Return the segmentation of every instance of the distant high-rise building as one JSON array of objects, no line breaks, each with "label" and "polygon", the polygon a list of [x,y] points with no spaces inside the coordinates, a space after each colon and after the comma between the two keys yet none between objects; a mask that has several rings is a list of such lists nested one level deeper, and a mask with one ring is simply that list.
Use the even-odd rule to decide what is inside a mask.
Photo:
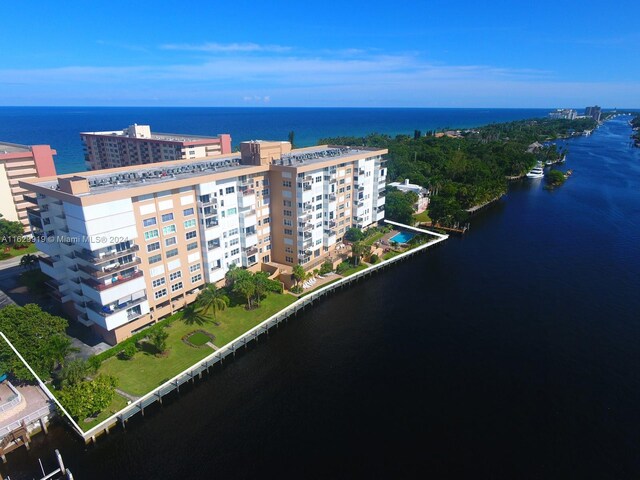
[{"label": "distant high-rise building", "polygon": [[56,174],[53,157],[57,153],[48,145],[41,145],[29,146],[0,142],[0,213],[5,220],[14,221],[20,221],[27,229],[29,224],[27,210],[30,201],[22,196],[25,190],[17,183],[21,180],[27,180],[42,177],[52,176]]},{"label": "distant high-rise building", "polygon": [[549,112],[549,117],[555,119],[567,119],[572,120],[576,118],[577,114],[576,110],[570,109],[558,109],[550,113]]},{"label": "distant high-rise building", "polygon": [[95,170],[153,163],[165,161],[208,157],[231,153],[231,138],[229,134],[221,134],[216,137],[209,137],[183,134],[161,133],[152,133],[149,125],[140,125],[134,124],[123,130],[118,131],[84,132],[80,134],[84,145],[85,153],[85,159],[88,169]]},{"label": "distant high-rise building", "polygon": [[593,118],[596,121],[600,121],[601,115],[601,107],[597,106],[591,106],[585,108],[585,116]]}]

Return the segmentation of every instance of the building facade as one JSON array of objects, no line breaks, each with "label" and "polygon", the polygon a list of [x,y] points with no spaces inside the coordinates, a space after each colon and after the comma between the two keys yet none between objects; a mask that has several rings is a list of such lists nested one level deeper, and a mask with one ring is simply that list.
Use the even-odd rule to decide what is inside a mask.
[{"label": "building facade", "polygon": [[549,117],[555,119],[565,119],[572,120],[577,118],[577,111],[573,109],[558,109],[550,113],[549,112]]},{"label": "building facade", "polygon": [[19,181],[42,177],[48,177],[56,174],[53,157],[57,152],[47,145],[28,146],[2,142],[0,146],[0,212],[5,220],[21,222],[28,231],[29,224],[27,214],[27,207],[31,206],[28,200],[24,198],[25,189],[19,185]]},{"label": "building facade", "polygon": [[276,271],[298,264],[310,269],[330,258],[348,227],[355,226],[365,228],[384,219],[385,150],[324,146],[293,150],[288,142],[253,141],[241,144],[241,153],[203,159],[174,161],[146,167],[133,166],[23,182],[22,186],[35,193],[36,208],[29,209],[28,215],[38,248],[48,256],[40,258],[41,270],[51,278],[48,283],[69,314],[84,324],[93,327],[110,343],[116,343],[193,301],[204,284],[222,282],[231,264],[259,270],[265,265],[277,265]]},{"label": "building facade", "polygon": [[190,135],[151,132],[150,126],[134,124],[123,130],[98,132],[84,132],[80,134],[84,146],[85,160],[88,170],[95,170],[145,164],[182,159],[191,159],[221,155],[231,153],[231,138],[229,134],[221,134],[216,137],[209,137]]},{"label": "building facade", "polygon": [[597,106],[591,106],[585,108],[585,116],[593,118],[596,122],[599,122],[601,118],[601,107]]}]

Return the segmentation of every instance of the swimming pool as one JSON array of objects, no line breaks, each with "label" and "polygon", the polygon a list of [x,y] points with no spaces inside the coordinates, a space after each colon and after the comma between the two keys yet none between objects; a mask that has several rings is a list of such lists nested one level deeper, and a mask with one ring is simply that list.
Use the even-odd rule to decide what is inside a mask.
[{"label": "swimming pool", "polygon": [[415,235],[414,233],[405,232],[401,232],[390,238],[390,241],[400,243],[406,243],[410,241]]}]

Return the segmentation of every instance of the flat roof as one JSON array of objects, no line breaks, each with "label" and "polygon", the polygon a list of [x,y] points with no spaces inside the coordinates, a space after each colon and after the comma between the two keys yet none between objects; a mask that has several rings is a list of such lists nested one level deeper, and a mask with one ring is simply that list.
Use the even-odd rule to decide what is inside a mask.
[{"label": "flat roof", "polygon": [[310,147],[297,150],[293,150],[289,153],[282,154],[281,159],[273,164],[283,166],[306,166],[329,161],[342,160],[346,160],[355,155],[370,153],[383,150],[383,149],[364,147],[334,146],[320,146],[316,147]]},{"label": "flat roof", "polygon": [[81,132],[80,135],[91,135],[108,137],[125,138],[144,140],[156,140],[178,142],[183,142],[207,140],[218,141],[220,140],[218,136],[210,137],[212,136],[205,136],[186,134],[151,132],[150,137],[138,137],[129,135],[126,129],[125,130],[94,132]]},{"label": "flat roof", "polygon": [[29,152],[31,151],[30,147],[24,145],[16,144],[5,142],[0,142],[0,154],[12,153]]}]

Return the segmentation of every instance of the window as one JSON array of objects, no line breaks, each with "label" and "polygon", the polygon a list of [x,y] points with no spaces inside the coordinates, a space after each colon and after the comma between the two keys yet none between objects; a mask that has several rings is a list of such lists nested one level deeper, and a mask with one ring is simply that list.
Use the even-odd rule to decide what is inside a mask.
[{"label": "window", "polygon": [[292,206],[292,202],[289,200],[283,200],[283,203],[284,207],[290,207]]},{"label": "window", "polygon": [[154,293],[154,296],[156,300],[162,297],[167,295],[167,291],[164,287],[163,289],[159,290]]},{"label": "window", "polygon": [[183,210],[183,215],[186,217],[194,214],[194,208],[190,208]]},{"label": "window", "polygon": [[174,216],[173,213],[168,213],[166,214],[162,214],[162,222],[167,222],[173,220]]},{"label": "window", "polygon": [[165,239],[165,246],[171,246],[176,244],[177,242],[177,241],[176,237],[172,237]]},{"label": "window", "polygon": [[148,240],[156,238],[159,236],[159,231],[156,229],[152,230],[151,230],[144,233],[144,236],[145,240]]},{"label": "window", "polygon": [[317,183],[322,181],[322,176],[319,176],[315,177],[315,182]]},{"label": "window", "polygon": [[288,253],[293,253],[293,249],[290,247],[285,247],[285,252]]},{"label": "window", "polygon": [[231,251],[231,256],[233,256],[239,254],[240,251],[239,248],[236,248]]},{"label": "window", "polygon": [[163,227],[163,235],[166,235],[177,232],[176,231],[176,226],[174,225],[168,225],[170,226]]},{"label": "window", "polygon": [[151,226],[156,225],[157,221],[156,222],[156,217],[153,217],[145,219],[144,218],[143,223],[144,227],[148,227]]},{"label": "window", "polygon": [[185,238],[188,240],[196,237],[197,235],[197,231],[191,231],[186,233]]},{"label": "window", "polygon": [[239,244],[239,238],[235,238],[235,239],[230,240],[229,245],[230,246],[234,246]]},{"label": "window", "polygon": [[171,273],[169,277],[170,281],[173,281],[177,279],[182,277],[181,272],[179,269],[178,271]]},{"label": "window", "polygon": [[191,277],[191,283],[195,283],[201,281],[202,277],[201,273]]},{"label": "window", "polygon": [[152,281],[152,284],[153,288],[156,288],[160,286],[165,284],[166,282],[164,277],[157,279]]},{"label": "window", "polygon": [[263,224],[266,225],[270,223],[270,217],[267,217],[263,219]]},{"label": "window", "polygon": [[292,229],[284,229],[284,234],[287,235],[293,235],[293,233]]},{"label": "window", "polygon": [[194,250],[198,248],[198,243],[196,242],[192,242],[187,245],[187,251],[189,251]]},{"label": "window", "polygon": [[183,283],[181,282],[177,282],[171,286],[171,291],[174,292],[183,288]]},{"label": "window", "polygon": [[196,225],[196,221],[195,219],[191,219],[184,222],[184,227],[185,229],[193,227]]},{"label": "window", "polygon": [[229,237],[232,236],[237,235],[239,233],[239,229],[237,228],[236,228],[229,230],[227,233]]},{"label": "window", "polygon": [[284,219],[284,225],[287,226],[292,226],[292,220],[290,219]]},{"label": "window", "polygon": [[147,252],[152,252],[160,249],[160,242],[155,242],[148,245],[147,246]]},{"label": "window", "polygon": [[228,209],[227,212],[226,212],[228,216],[233,215],[235,215],[237,212],[237,208],[232,208]]},{"label": "window", "polygon": [[169,250],[166,252],[166,256],[167,258],[171,258],[178,255],[178,249],[176,248]]},{"label": "window", "polygon": [[284,216],[286,216],[291,217],[292,215],[292,211],[290,210],[284,210],[283,212]]},{"label": "window", "polygon": [[193,264],[195,265],[190,265],[189,268],[190,273],[192,273],[200,270],[201,268],[201,264]]},{"label": "window", "polygon": [[225,193],[227,194],[231,194],[235,192],[235,187],[231,186],[233,187],[228,187],[225,189]]},{"label": "window", "polygon": [[284,180],[286,181],[283,181],[283,187],[291,188],[292,184],[292,182],[288,180]]},{"label": "window", "polygon": [[293,263],[293,258],[288,256],[286,256],[285,259],[287,263]]},{"label": "window", "polygon": [[151,256],[148,258],[149,264],[153,264],[158,262],[161,261],[162,257],[160,254],[155,255]]}]

